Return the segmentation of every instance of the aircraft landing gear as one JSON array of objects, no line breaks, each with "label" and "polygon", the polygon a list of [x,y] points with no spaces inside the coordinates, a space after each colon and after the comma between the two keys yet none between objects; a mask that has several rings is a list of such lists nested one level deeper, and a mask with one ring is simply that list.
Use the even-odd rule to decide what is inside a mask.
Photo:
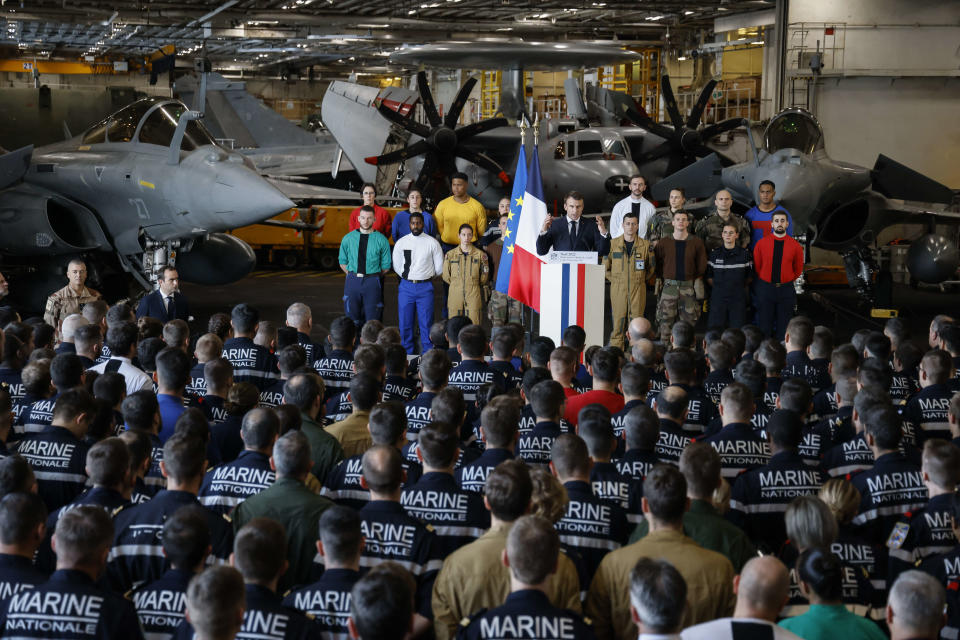
[{"label": "aircraft landing gear", "polygon": [[845,268],[848,281],[850,285],[858,294],[872,305],[876,302],[876,293],[874,279],[879,270],[879,268],[871,250],[863,246],[855,246],[847,249],[841,254]]}]

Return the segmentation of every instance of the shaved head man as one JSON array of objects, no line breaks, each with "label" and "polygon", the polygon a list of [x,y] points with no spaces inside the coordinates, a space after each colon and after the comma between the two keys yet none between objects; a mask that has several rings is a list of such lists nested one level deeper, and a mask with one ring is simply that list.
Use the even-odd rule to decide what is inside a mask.
[{"label": "shaved head man", "polygon": [[754,557],[745,564],[740,574],[733,578],[733,589],[736,596],[736,605],[732,618],[722,618],[688,628],[681,633],[682,640],[732,640],[753,632],[752,637],[769,637],[775,640],[797,640],[798,636],[775,624],[779,614],[788,598],[789,578],[787,568],[780,560],[772,556]]},{"label": "shaved head man", "polygon": [[652,333],[652,325],[650,321],[644,317],[640,316],[632,319],[629,324],[628,329],[628,337],[631,347],[639,340],[650,337]]}]

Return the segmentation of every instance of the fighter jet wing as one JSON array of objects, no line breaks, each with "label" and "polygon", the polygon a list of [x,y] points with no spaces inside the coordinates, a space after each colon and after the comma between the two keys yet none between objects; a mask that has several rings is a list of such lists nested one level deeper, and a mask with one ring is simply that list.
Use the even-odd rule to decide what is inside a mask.
[{"label": "fighter jet wing", "polygon": [[278,189],[288,198],[294,201],[301,200],[334,200],[354,202],[360,202],[361,198],[358,193],[349,191],[317,186],[273,178],[266,178],[268,182]]},{"label": "fighter jet wing", "polygon": [[723,165],[716,153],[712,153],[693,164],[662,179],[652,186],[652,195],[654,199],[664,201],[668,198],[670,191],[675,188],[684,188],[687,198],[704,198],[712,195],[724,186],[722,179]]},{"label": "fighter jet wing", "polygon": [[955,198],[952,190],[944,185],[880,153],[871,174],[873,189],[888,198],[922,202],[950,204]]},{"label": "fighter jet wing", "polygon": [[32,144],[19,149],[0,155],[0,189],[4,189],[18,181],[24,176],[28,168],[34,147]]}]

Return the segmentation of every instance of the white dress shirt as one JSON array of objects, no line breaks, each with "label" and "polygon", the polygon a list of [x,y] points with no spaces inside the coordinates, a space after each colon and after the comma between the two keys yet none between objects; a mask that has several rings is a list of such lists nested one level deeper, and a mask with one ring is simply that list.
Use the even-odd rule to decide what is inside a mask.
[{"label": "white dress shirt", "polygon": [[428,280],[434,277],[441,275],[443,267],[443,251],[438,241],[432,237],[424,233],[417,235],[411,233],[402,237],[395,243],[392,256],[393,269],[401,278],[409,280]]},{"label": "white dress shirt", "polygon": [[615,238],[623,236],[622,221],[626,213],[631,211],[634,204],[639,203],[639,224],[638,237],[645,238],[650,220],[655,216],[656,211],[652,203],[642,197],[638,200],[631,195],[626,198],[618,202],[613,208],[610,223],[610,234],[611,238]]}]

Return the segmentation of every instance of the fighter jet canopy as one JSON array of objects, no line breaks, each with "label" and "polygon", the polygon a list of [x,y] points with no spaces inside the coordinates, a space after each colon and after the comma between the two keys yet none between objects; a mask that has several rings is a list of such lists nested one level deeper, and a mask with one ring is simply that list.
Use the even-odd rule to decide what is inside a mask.
[{"label": "fighter jet canopy", "polygon": [[[138,100],[94,125],[81,135],[83,144],[118,143],[136,141],[140,143],[168,147],[171,143],[180,118],[186,108],[182,103],[166,98],[154,98]],[[193,119],[187,123],[181,147],[182,151],[190,151],[205,145],[217,145],[215,140],[199,121]]]},{"label": "fighter jet canopy", "polygon": [[795,149],[804,154],[810,154],[819,149],[823,149],[823,130],[819,123],[813,115],[807,111],[799,108],[791,108],[783,111],[773,117],[768,125],[764,134],[764,143],[766,151],[771,154],[783,149]]}]

